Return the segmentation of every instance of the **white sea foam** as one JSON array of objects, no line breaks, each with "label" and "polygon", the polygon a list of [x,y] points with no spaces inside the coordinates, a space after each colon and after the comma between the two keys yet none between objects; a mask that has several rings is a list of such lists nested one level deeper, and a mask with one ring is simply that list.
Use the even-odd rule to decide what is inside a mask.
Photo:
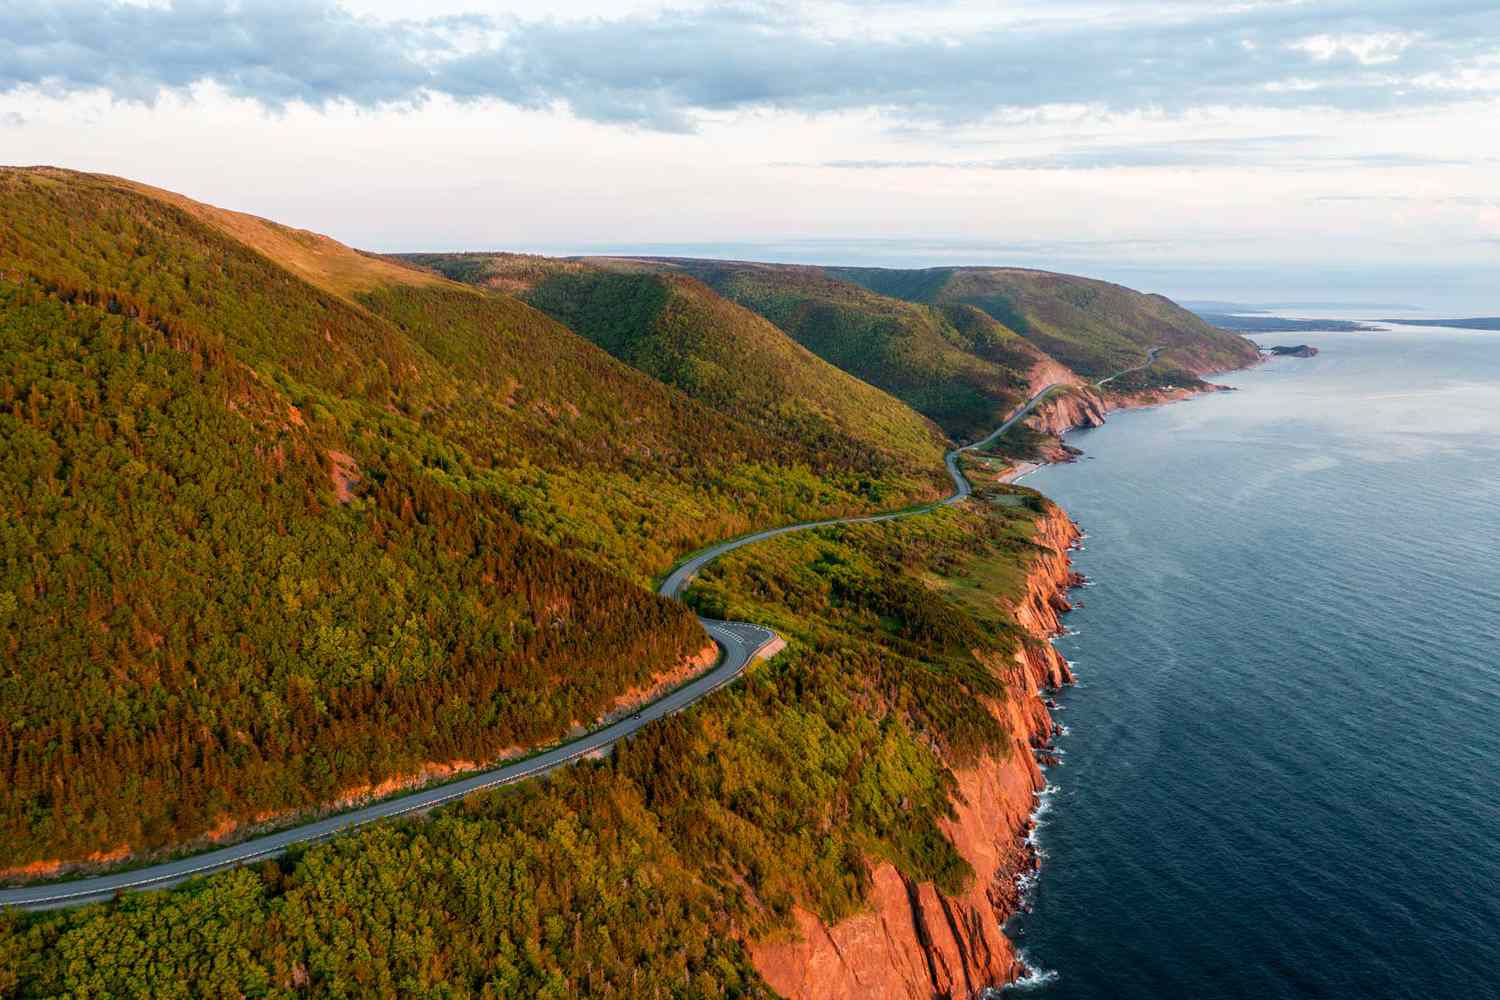
[{"label": "white sea foam", "polygon": [[[1060,723],[1059,726],[1058,737],[1064,737],[1072,735],[1069,727]],[[1060,710],[1063,706],[1059,705],[1058,707]]]},{"label": "white sea foam", "polygon": [[1026,971],[1024,975],[1006,986],[1005,990],[1027,990],[1041,987],[1056,981],[1060,977],[1056,971],[1044,969],[1032,962],[1024,949],[1018,949],[1016,957]]},{"label": "white sea foam", "polygon": [[1037,832],[1042,825],[1042,818],[1051,810],[1052,804],[1051,799],[1060,787],[1049,782],[1037,793],[1038,802],[1030,817],[1032,821],[1032,828],[1027,837],[1026,843],[1035,844]]}]

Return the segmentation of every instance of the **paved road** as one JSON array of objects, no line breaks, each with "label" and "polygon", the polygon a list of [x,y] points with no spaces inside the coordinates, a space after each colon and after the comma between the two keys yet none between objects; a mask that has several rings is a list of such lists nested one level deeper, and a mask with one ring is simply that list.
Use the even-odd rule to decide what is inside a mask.
[{"label": "paved road", "polygon": [[[373,821],[425,810],[483,789],[505,785],[544,773],[586,755],[602,751],[652,721],[682,709],[735,679],[759,652],[778,638],[772,630],[756,624],[699,619],[724,654],[716,667],[635,714],[591,732],[574,741],[520,761],[458,780],[182,859],[99,876],[0,890],[0,908],[49,909],[108,899],[121,890],[160,889],[193,877],[279,855],[291,846],[316,842]],[[802,523],[762,531],[718,544],[698,553],[677,567],[660,586],[659,594],[678,599],[688,582],[709,562],[728,551],[775,536],[834,524],[879,522],[909,516],[959,502],[971,494],[971,486],[957,466],[962,452],[984,447],[1023,419],[1059,382],[1043,387],[984,439],[946,453],[945,464],[954,485],[954,493],[943,500],[895,512]]]},{"label": "paved road", "polygon": [[1098,380],[1095,385],[1101,387],[1122,376],[1149,367],[1166,348],[1159,346],[1149,349],[1147,359],[1143,364],[1117,372],[1105,378]]}]

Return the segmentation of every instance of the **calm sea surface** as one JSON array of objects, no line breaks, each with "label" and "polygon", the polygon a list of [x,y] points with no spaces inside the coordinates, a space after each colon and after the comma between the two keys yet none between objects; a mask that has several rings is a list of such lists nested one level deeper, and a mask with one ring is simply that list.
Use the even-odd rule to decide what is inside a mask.
[{"label": "calm sea surface", "polygon": [[1323,353],[1219,379],[1241,390],[1152,410],[1113,414],[1107,426],[1069,437],[1089,458],[1074,465],[1044,469],[1025,481],[1060,502],[1089,533],[1076,566],[1092,580],[1058,647],[1076,664],[1081,684],[1062,696],[1063,764],[1053,768],[1037,840],[1046,856],[1031,912],[1009,926],[1039,975],[1026,988],[1047,998],[1500,998],[1500,335],[1423,329],[1381,333],[1268,335],[1265,342],[1312,343]]}]

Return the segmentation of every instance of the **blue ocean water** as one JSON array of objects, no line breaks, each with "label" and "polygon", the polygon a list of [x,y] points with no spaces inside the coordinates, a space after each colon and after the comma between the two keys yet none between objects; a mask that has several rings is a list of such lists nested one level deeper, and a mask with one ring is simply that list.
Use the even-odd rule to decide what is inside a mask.
[{"label": "blue ocean water", "polygon": [[1063,764],[1053,768],[1037,840],[1046,857],[1029,912],[1009,926],[1037,975],[1026,988],[1046,998],[1500,998],[1500,335],[1412,329],[1360,334],[1297,334],[1323,353],[1221,378],[1241,390],[1150,410],[1114,414],[1106,426],[1069,437],[1089,457],[1073,465],[1044,469],[1025,481],[1060,502],[1089,534],[1074,563],[1092,580],[1057,647],[1076,664],[1081,684],[1062,696]]}]

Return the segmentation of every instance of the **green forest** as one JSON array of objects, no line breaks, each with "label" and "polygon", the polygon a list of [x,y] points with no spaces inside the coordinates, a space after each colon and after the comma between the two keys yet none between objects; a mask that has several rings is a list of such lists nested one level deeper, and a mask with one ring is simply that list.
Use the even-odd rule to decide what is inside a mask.
[{"label": "green forest", "polygon": [[811,267],[726,265],[714,262],[672,262],[701,279],[728,298],[766,317],[818,356],[897,397],[938,424],[954,439],[972,440],[992,429],[1028,396],[1028,371],[1044,357],[1026,342],[983,315],[965,311],[953,316],[945,309],[884,296]]},{"label": "green forest", "polygon": [[1165,347],[1161,368],[1173,370],[1179,379],[1192,373],[1232,369],[1256,362],[1255,348],[1245,338],[1216,328],[1163,296],[1145,294],[1104,281],[1022,268],[962,267],[907,271],[872,268],[828,268],[829,273],[881,293],[923,304],[976,307],[1067,367],[1090,379],[1099,379],[1139,363],[1148,348]]},{"label": "green forest", "polygon": [[361,289],[366,259],[350,250],[314,284],[192,211],[110,180],[56,171],[0,171],[0,458],[0,645],[6,652],[0,679],[0,867],[115,850],[152,851],[261,815],[306,808],[434,761],[476,760],[555,739],[707,644],[691,615],[640,587],[685,551],[754,526],[897,504],[937,493],[935,469],[826,438],[775,438],[632,369],[515,298],[444,283],[371,260],[373,284]]},{"label": "green forest", "polygon": [[1147,346],[1168,348],[1159,364],[1120,381],[1122,391],[1199,384],[1192,371],[1234,361],[1238,343],[1181,319],[1172,304],[1102,283],[1002,269],[875,272],[698,261],[560,260],[499,254],[386,256],[114,178],[41,168],[0,172],[0,871],[120,854],[137,861],[305,815],[433,764],[477,765],[559,740],[708,647],[694,613],[768,624],[789,647],[688,711],[649,725],[601,759],[166,891],[56,913],[0,913],[0,996],[769,997],[748,960],[747,944],[788,933],[796,906],[832,922],[863,907],[874,861],[953,893],[974,876],[940,827],[951,811],[952,768],[1014,745],[986,702],[1001,690],[985,661],[1029,641],[1004,608],[1023,586],[1044,498],[991,481],[969,503],[898,521],[817,529],[742,548],[708,566],[682,603],[657,598],[648,586],[688,551],[759,527],[908,506],[946,494],[943,449],[992,429],[1037,383],[1138,364]]},{"label": "green forest", "polygon": [[861,908],[873,860],[890,860],[909,876],[954,892],[973,876],[937,823],[950,810],[951,765],[1010,742],[981,699],[999,688],[978,657],[1025,641],[1001,605],[1020,591],[1033,552],[1032,528],[1045,500],[1010,487],[997,500],[901,521],[823,529],[777,539],[717,563],[688,597],[699,608],[772,623],[791,641],[788,650],[683,714],[650,726],[606,758],[557,771],[547,779],[475,796],[426,818],[387,823],[252,868],[221,873],[174,890],[69,911],[0,917],[0,995],[154,996],[769,997],[750,964],[745,942],[786,932],[797,904],[833,921]]}]

